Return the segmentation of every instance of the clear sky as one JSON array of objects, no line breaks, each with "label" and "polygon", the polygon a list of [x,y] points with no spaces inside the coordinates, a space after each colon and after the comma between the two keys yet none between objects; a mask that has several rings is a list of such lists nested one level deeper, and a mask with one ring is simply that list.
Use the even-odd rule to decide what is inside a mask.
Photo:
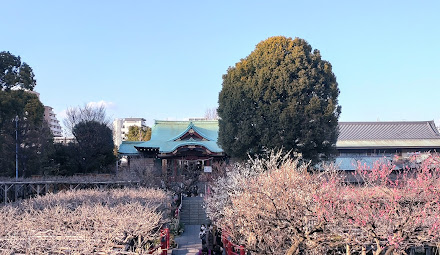
[{"label": "clear sky", "polygon": [[107,112],[112,118],[143,117],[151,125],[155,119],[180,119],[203,116],[207,108],[216,108],[223,76],[228,68],[251,53],[259,42],[273,36],[299,37],[307,40],[314,48],[319,49],[323,58],[331,63],[341,91],[339,99],[342,110],[340,121],[367,121],[434,120],[439,124],[440,61],[440,1],[327,1],[135,1],[2,1],[0,5],[0,51],[7,51],[19,56],[33,68],[37,81],[36,89],[43,104],[52,106],[61,121],[66,108],[91,103],[103,103],[107,105]]}]

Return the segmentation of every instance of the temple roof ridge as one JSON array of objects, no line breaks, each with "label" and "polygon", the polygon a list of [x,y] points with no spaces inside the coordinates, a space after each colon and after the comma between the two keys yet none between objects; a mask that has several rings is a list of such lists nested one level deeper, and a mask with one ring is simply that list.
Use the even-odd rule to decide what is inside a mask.
[{"label": "temple roof ridge", "polygon": [[182,132],[178,135],[168,140],[171,141],[175,141],[179,139],[189,132],[190,132],[191,129],[205,139],[209,141],[213,140],[211,139],[207,136],[195,125],[194,125],[193,121],[190,121],[188,127]]}]

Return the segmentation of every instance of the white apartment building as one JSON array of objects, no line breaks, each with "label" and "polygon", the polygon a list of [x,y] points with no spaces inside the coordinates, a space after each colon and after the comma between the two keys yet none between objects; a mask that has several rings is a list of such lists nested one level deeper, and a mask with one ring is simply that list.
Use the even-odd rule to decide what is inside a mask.
[{"label": "white apartment building", "polygon": [[54,143],[68,145],[70,143],[77,143],[75,138],[73,137],[54,137]]},{"label": "white apartment building", "polygon": [[44,114],[44,118],[48,124],[49,127],[54,137],[61,137],[62,135],[62,129],[60,124],[57,118],[56,119],[56,115],[53,111],[53,108],[49,106],[44,106],[45,109]]},{"label": "white apartment building", "polygon": [[122,142],[126,140],[129,129],[130,126],[147,127],[146,124],[146,120],[143,118],[122,118],[120,119],[115,119],[113,123],[114,133],[114,144],[119,147],[119,146]]}]

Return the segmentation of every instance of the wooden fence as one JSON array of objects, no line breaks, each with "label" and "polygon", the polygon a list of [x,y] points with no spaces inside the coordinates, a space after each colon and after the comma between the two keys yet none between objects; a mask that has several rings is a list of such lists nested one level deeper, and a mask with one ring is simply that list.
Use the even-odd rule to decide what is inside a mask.
[{"label": "wooden fence", "polygon": [[17,200],[46,194],[47,193],[55,193],[64,190],[73,190],[90,188],[103,189],[119,188],[128,187],[139,186],[141,182],[135,181],[63,181],[19,181],[15,182],[0,182],[0,202],[5,204],[9,202],[17,201]]}]

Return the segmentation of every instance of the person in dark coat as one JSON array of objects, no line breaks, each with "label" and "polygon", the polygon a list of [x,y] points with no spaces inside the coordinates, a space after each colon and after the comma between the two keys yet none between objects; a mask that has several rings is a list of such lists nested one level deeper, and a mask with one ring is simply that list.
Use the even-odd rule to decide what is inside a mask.
[{"label": "person in dark coat", "polygon": [[214,247],[216,240],[214,233],[215,230],[213,228],[211,224],[209,224],[208,227],[206,234],[206,243],[208,250],[208,251],[212,251]]},{"label": "person in dark coat", "polygon": [[205,245],[206,247],[206,230],[204,225],[203,223],[200,229],[199,235],[199,239],[200,238],[202,242],[202,246],[204,246]]}]

